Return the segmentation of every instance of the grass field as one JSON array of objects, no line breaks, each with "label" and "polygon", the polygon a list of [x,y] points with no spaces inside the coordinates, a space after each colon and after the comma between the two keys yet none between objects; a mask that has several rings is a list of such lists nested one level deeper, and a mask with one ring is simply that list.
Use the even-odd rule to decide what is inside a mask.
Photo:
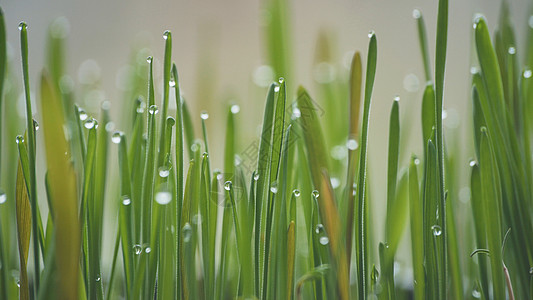
[{"label": "grass field", "polygon": [[[444,94],[455,87],[446,85],[446,59],[448,35],[448,0],[439,0],[434,41],[428,40],[422,11],[412,11],[420,43],[419,57],[425,81],[421,107],[405,107],[398,97],[391,99],[386,171],[374,169],[368,160],[369,128],[376,70],[387,70],[378,62],[379,36],[370,30],[365,57],[355,50],[348,79],[327,77],[327,63],[319,81],[319,96],[291,81],[291,41],[285,29],[290,18],[285,0],[269,0],[264,3],[271,16],[265,36],[270,69],[278,80],[266,87],[261,132],[254,141],[242,138],[243,127],[258,125],[243,123],[239,105],[230,102],[222,113],[227,122],[219,124],[225,135],[222,144],[209,144],[208,112],[193,116],[180,89],[178,69],[171,56],[173,43],[170,30],[163,33],[164,52],[161,82],[155,80],[153,56],[133,65],[127,100],[120,104],[121,118],[112,119],[109,101],[100,102],[97,112],[77,98],[76,87],[64,69],[65,35],[57,34],[63,23],[53,23],[54,33],[48,37],[47,62],[36,83],[29,79],[30,49],[41,49],[30,42],[26,23],[19,24],[22,65],[7,58],[5,12],[0,11],[0,195],[0,299],[423,299],[531,299],[533,295],[533,117],[533,18],[527,25],[527,46],[523,52],[518,48],[507,1],[502,1],[500,20],[488,20],[477,14],[472,21],[472,36],[471,89],[468,98],[472,113],[458,130],[469,132],[467,141],[446,132]],[[377,186],[386,191],[386,216],[374,218],[375,200],[369,186]],[[470,173],[464,177],[458,149],[463,144],[471,152]],[[413,128],[422,132],[422,150],[401,140]],[[418,126],[406,126],[399,111],[408,110]],[[18,117],[16,100],[24,92],[25,118]],[[112,253],[104,245],[108,234],[112,223]],[[458,200],[468,203],[468,212],[457,211]],[[220,166],[213,163],[210,154],[223,157]],[[497,22],[495,33],[489,31],[487,22]],[[16,68],[22,68],[22,82],[14,76]],[[156,97],[156,86],[162,86],[162,97]],[[384,233],[377,233],[376,224],[383,225]],[[411,251],[398,251],[405,242]],[[326,112],[337,117],[320,118]],[[434,42],[435,54],[427,51]],[[401,156],[411,157],[404,165]]]}]

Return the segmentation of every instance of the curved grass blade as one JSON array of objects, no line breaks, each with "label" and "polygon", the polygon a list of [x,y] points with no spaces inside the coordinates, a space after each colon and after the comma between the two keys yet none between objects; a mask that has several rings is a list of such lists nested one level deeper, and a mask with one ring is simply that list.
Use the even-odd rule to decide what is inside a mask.
[{"label": "curved grass blade", "polygon": [[369,44],[365,85],[365,92],[362,131],[360,141],[360,156],[359,163],[358,188],[357,210],[358,214],[357,220],[358,220],[356,235],[358,236],[357,245],[357,276],[359,284],[358,287],[359,298],[364,299],[367,294],[367,276],[366,272],[367,260],[367,247],[366,243],[367,239],[366,234],[367,230],[366,205],[366,189],[367,160],[368,130],[372,93],[376,70],[377,52],[377,43],[375,34],[372,31],[369,35],[370,40]]},{"label": "curved grass blade", "polygon": [[[3,123],[4,119],[3,114],[3,96],[5,76],[7,71],[6,54],[6,31],[5,26],[4,15],[3,11],[0,6],[0,76],[0,143],[0,157],[1,159],[3,150],[2,144],[3,130]],[[1,271],[0,276],[0,295],[6,299],[7,299],[8,291],[6,283],[7,283],[7,268],[4,267],[0,267]],[[7,266],[7,256],[4,252],[3,233],[0,223],[0,261],[3,266]],[[4,168],[0,158],[0,177]]]},{"label": "curved grass blade", "polygon": [[349,134],[347,143],[348,145],[348,163],[346,183],[347,212],[345,234],[346,242],[347,264],[350,265],[352,251],[355,205],[354,184],[357,165],[357,152],[355,151],[357,147],[357,139],[359,132],[359,124],[361,103],[362,69],[361,54],[357,51],[356,51],[352,60],[350,72],[350,83],[349,87],[350,91],[350,101],[349,106],[350,114],[349,118],[350,126]]},{"label": "curved grass blade", "polygon": [[435,240],[435,233],[441,234],[442,227],[438,221],[436,215],[438,207],[438,174],[437,151],[432,141],[430,139],[427,146],[426,177],[424,191],[423,214],[424,218],[423,223],[424,251],[424,259],[426,271],[426,295],[432,299],[439,299],[440,295],[440,283],[439,255],[440,251],[437,247]]},{"label": "curved grass blade", "polygon": [[56,260],[60,283],[57,288],[60,299],[75,299],[78,295],[78,287],[80,239],[79,224],[77,214],[77,198],[75,174],[70,159],[71,152],[68,143],[65,138],[63,124],[65,124],[60,101],[48,76],[44,74],[41,80],[41,96],[43,115],[43,126],[45,137],[46,152],[50,190],[54,202],[55,246],[55,255],[62,259]]}]

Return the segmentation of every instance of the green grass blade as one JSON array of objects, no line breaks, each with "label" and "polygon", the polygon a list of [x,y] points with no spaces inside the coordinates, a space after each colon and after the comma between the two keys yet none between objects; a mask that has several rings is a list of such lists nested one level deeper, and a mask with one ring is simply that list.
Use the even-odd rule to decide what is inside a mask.
[{"label": "green grass blade", "polygon": [[502,239],[501,229],[502,227],[501,221],[502,199],[498,167],[497,167],[491,140],[487,133],[486,129],[482,128],[480,147],[480,169],[482,192],[482,196],[484,200],[483,208],[485,216],[485,223],[487,227],[487,245],[490,252],[491,271],[493,287],[493,294],[495,299],[505,299],[505,284],[503,270],[503,259],[501,251]]},{"label": "green grass blade", "polygon": [[[475,233],[476,235],[476,245],[477,249],[487,249],[487,240],[484,205],[482,195],[482,190],[480,170],[478,164],[473,163],[471,175],[471,199]],[[489,295],[489,282],[488,259],[485,255],[477,255],[478,264],[479,268],[480,284],[483,295]],[[479,130],[481,134],[481,129],[479,129]]]},{"label": "green grass blade", "polygon": [[63,125],[65,123],[60,100],[54,90],[51,82],[47,76],[43,75],[41,81],[41,96],[43,115],[43,127],[44,131],[50,192],[53,198],[55,218],[54,223],[56,227],[55,236],[55,256],[62,259],[56,260],[60,285],[57,286],[60,299],[75,299],[78,295],[79,256],[80,252],[80,227],[77,212],[77,197],[75,175],[70,159],[71,153],[69,145],[65,138]]},{"label": "green grass blade", "polygon": [[264,199],[268,197],[270,172],[269,166],[271,154],[271,141],[274,110],[275,90],[275,84],[271,84],[266,99],[263,121],[261,138],[259,148],[257,171],[257,190],[255,198],[255,235],[254,240],[255,262],[255,293],[259,296],[262,286],[262,270],[264,262],[263,257],[263,252],[264,244],[260,242],[262,232],[264,232],[266,211],[262,208],[266,207]]},{"label": "green grass blade", "polygon": [[[2,121],[0,121],[0,158],[2,157],[2,153],[3,123],[4,118],[3,117],[3,105],[4,85],[7,69],[7,62],[6,31],[4,17],[4,13],[0,6],[0,67],[0,118],[2,118]],[[0,177],[1,179],[2,169],[3,169],[2,162],[0,162]],[[1,286],[5,292],[7,290],[5,286],[3,280]],[[4,251],[1,248],[0,251]]]},{"label": "green grass blade", "polygon": [[[17,235],[19,252],[20,270],[20,299],[30,300],[30,289],[27,272],[27,261],[29,253],[30,238],[31,232],[31,209],[27,190],[22,169],[22,165],[19,159],[17,174],[16,197],[17,230]],[[6,294],[7,290],[5,290]]]},{"label": "green grass blade", "polygon": [[426,28],[423,16],[419,9],[415,9],[413,12],[413,16],[417,23],[418,36],[421,53],[423,63],[426,82],[432,81],[430,61],[427,38]]},{"label": "green grass blade", "polygon": [[411,230],[411,240],[414,282],[414,293],[415,299],[425,299],[425,280],[424,257],[423,206],[422,202],[420,200],[418,175],[417,170],[417,165],[419,164],[419,160],[413,155],[410,162],[409,169],[409,203]]},{"label": "green grass blade", "polygon": [[367,262],[367,247],[366,243],[367,239],[366,234],[367,228],[366,207],[366,201],[365,197],[366,193],[367,156],[368,136],[368,131],[372,93],[376,70],[377,54],[377,41],[374,32],[369,33],[370,42],[368,52],[366,76],[362,130],[360,140],[360,147],[359,170],[357,190],[358,195],[357,204],[358,219],[356,234],[358,236],[357,245],[357,265],[358,291],[360,300],[367,296],[367,274],[366,270]]},{"label": "green grass blade", "polygon": [[[165,156],[166,152],[162,150],[164,148],[164,144],[166,128],[165,124],[168,110],[169,100],[169,91],[171,83],[171,70],[172,66],[171,63],[172,41],[172,37],[171,32],[167,30],[163,33],[163,37],[165,40],[165,48],[163,68],[163,93],[161,117],[160,134],[160,139],[158,161],[157,165],[159,166],[163,164],[164,154]],[[176,85],[176,82],[172,83]]]},{"label": "green grass blade", "polygon": [[[28,48],[27,27],[26,23],[22,22],[19,25],[21,45],[22,66],[26,101],[26,121],[28,136],[29,169],[30,173],[30,191],[29,195],[32,208],[32,230],[34,233],[38,233],[37,210],[37,204],[38,206],[37,195],[35,161],[36,157],[35,150],[35,136],[33,122],[33,118],[30,95],[29,77],[28,70]],[[38,234],[33,234],[33,241],[34,265],[38,271],[39,270],[40,262]],[[34,289],[36,294],[39,289],[40,277],[40,272],[34,272]]]},{"label": "green grass blade", "polygon": [[350,101],[349,106],[350,114],[349,118],[350,128],[347,144],[348,152],[348,164],[346,182],[346,189],[347,212],[345,233],[346,242],[347,264],[350,265],[352,251],[355,205],[354,185],[355,181],[355,176],[357,165],[357,139],[359,132],[359,125],[361,104],[362,76],[362,65],[360,53],[356,51],[352,60],[350,72],[350,83],[349,87],[350,91]]},{"label": "green grass blade", "polygon": [[446,223],[447,219],[446,215],[445,182],[444,157],[444,139],[442,119],[444,88],[444,83],[447,45],[448,25],[448,0],[439,0],[437,20],[436,48],[435,59],[435,88],[436,136],[436,144],[438,160],[439,200],[439,204],[442,226],[442,239],[440,241],[442,245],[440,250],[442,257],[440,260],[440,282],[443,286],[439,287],[439,299],[446,299],[446,286],[448,262],[447,261],[447,228]]},{"label": "green grass blade", "polygon": [[277,77],[290,77],[290,61],[291,57],[290,52],[290,39],[288,27],[289,22],[288,15],[288,1],[284,0],[269,0],[266,4],[266,10],[269,14],[271,19],[269,21],[266,25],[266,36],[269,59],[269,63],[273,68]]}]

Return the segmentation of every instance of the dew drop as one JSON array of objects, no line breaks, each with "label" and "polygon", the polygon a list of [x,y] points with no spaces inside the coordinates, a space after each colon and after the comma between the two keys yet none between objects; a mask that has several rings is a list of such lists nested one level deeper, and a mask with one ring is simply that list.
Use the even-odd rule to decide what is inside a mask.
[{"label": "dew drop", "polygon": [[125,195],[122,198],[122,204],[126,206],[130,205],[131,203],[131,198],[130,200],[129,196]]},{"label": "dew drop", "polygon": [[141,254],[142,250],[142,249],[141,245],[137,244],[136,243],[133,247],[134,254],[139,255]]},{"label": "dew drop", "polygon": [[152,63],[153,59],[153,57],[152,56],[148,56],[147,58],[147,62],[150,63]]},{"label": "dew drop", "polygon": [[231,106],[231,111],[234,115],[235,114],[239,113],[240,109],[240,106],[235,104]]},{"label": "dew drop", "polygon": [[272,183],[270,189],[271,192],[275,194],[276,193],[278,192],[278,185],[276,181],[275,181],[273,182]]},{"label": "dew drop", "polygon": [[171,87],[175,87],[176,85],[176,81],[173,79],[169,81],[169,86]]},{"label": "dew drop", "polygon": [[354,139],[349,139],[346,144],[346,146],[349,150],[353,150],[352,151],[357,149],[358,147],[358,142]]},{"label": "dew drop", "polygon": [[431,228],[433,232],[433,235],[436,236],[440,236],[442,234],[442,230],[440,226],[438,225],[433,225]]},{"label": "dew drop", "polygon": [[151,249],[148,245],[145,249],[145,253],[148,254],[151,252]]},{"label": "dew drop", "polygon": [[319,234],[324,231],[324,226],[321,224],[317,224],[316,228],[315,229],[315,233],[318,234]]},{"label": "dew drop", "polygon": [[419,9],[414,9],[412,13],[413,18],[418,19],[421,17],[421,13]]},{"label": "dew drop", "polygon": [[192,236],[192,228],[190,224],[188,223],[186,223],[183,228],[182,230],[183,232],[183,241],[186,243],[190,241]]},{"label": "dew drop", "polygon": [[420,163],[420,159],[416,158],[414,160],[414,164],[417,165],[421,164]]},{"label": "dew drop", "polygon": [[226,181],[224,185],[224,189],[227,191],[230,191],[232,186],[232,182],[230,181]]},{"label": "dew drop", "polygon": [[160,191],[156,193],[155,198],[156,202],[160,204],[161,205],[165,205],[169,203],[171,201],[172,197],[171,193],[167,191]]},{"label": "dew drop", "polygon": [[81,121],[85,121],[86,120],[88,116],[86,112],[83,108],[79,107],[78,109],[79,117]]},{"label": "dew drop", "polygon": [[481,297],[481,295],[480,291],[479,291],[476,289],[475,288],[472,292],[472,297],[478,299],[482,298]]},{"label": "dew drop", "polygon": [[255,173],[254,176],[254,180],[257,181],[258,181],[260,177],[259,173]]},{"label": "dew drop", "polygon": [[141,103],[137,106],[136,111],[138,113],[144,113],[145,105],[145,103],[143,102],[139,102]]},{"label": "dew drop", "polygon": [[171,32],[168,30],[166,30],[163,34],[163,37],[166,41],[170,36],[171,38]]},{"label": "dew drop", "polygon": [[470,73],[473,75],[478,73],[479,71],[477,67],[473,66],[470,68]]},{"label": "dew drop", "polygon": [[191,151],[193,152],[197,152],[199,149],[199,145],[196,143],[195,143],[191,145]]},{"label": "dew drop", "polygon": [[154,115],[158,113],[158,107],[155,105],[151,105],[148,110],[148,112],[152,115]]},{"label": "dew drop", "polygon": [[323,236],[319,238],[319,241],[321,245],[327,245],[329,242],[329,238],[327,236]]},{"label": "dew drop", "polygon": [[24,142],[24,137],[21,135],[17,135],[16,138],[16,143],[19,144]]},{"label": "dew drop", "polygon": [[91,118],[87,119],[84,123],[84,127],[88,129],[91,129],[95,127],[96,125],[96,120],[94,118]]},{"label": "dew drop", "polygon": [[96,282],[100,282],[101,281],[101,277],[99,276],[97,276],[96,281]]},{"label": "dew drop", "polygon": [[532,75],[532,71],[530,69],[526,69],[525,71],[524,69],[523,76],[525,78],[530,78]]},{"label": "dew drop", "polygon": [[375,32],[374,31],[370,31],[368,34],[369,39],[370,38],[375,35]]},{"label": "dew drop", "polygon": [[207,111],[202,111],[200,117],[202,118],[200,119],[207,120],[209,117],[209,115]]},{"label": "dew drop", "polygon": [[335,189],[339,187],[340,185],[340,181],[339,179],[335,177],[331,177],[331,180],[330,178],[332,188]]},{"label": "dew drop", "polygon": [[33,120],[33,124],[35,131],[38,131],[40,127],[39,128],[39,123],[35,120]]},{"label": "dew drop", "polygon": [[19,30],[23,30],[23,29],[27,28],[27,24],[23,21],[19,23],[18,28]]},{"label": "dew drop", "polygon": [[476,163],[475,159],[471,159],[469,162],[470,167],[474,167],[476,164]]},{"label": "dew drop", "polygon": [[119,131],[115,131],[117,132],[114,132],[111,139],[114,144],[119,144],[121,141],[123,134],[123,132]]},{"label": "dew drop", "polygon": [[296,119],[301,117],[301,112],[299,108],[295,107],[294,106],[293,112],[291,117],[292,119]]},{"label": "dew drop", "polygon": [[316,198],[320,197],[319,196],[319,192],[317,190],[313,190],[312,192],[312,196]]},{"label": "dew drop", "polygon": [[166,166],[161,166],[160,168],[159,166],[158,172],[160,177],[165,178],[169,176],[170,171],[168,167]]},{"label": "dew drop", "polygon": [[511,46],[511,47],[508,48],[508,54],[512,55],[516,54],[516,48]]},{"label": "dew drop", "polygon": [[3,189],[0,189],[0,204],[2,204],[6,202],[7,200],[7,196]]},{"label": "dew drop", "polygon": [[294,189],[296,190],[293,190],[293,194],[295,197],[299,197],[301,194],[301,193],[298,189]]},{"label": "dew drop", "polygon": [[277,83],[274,88],[274,92],[277,92],[275,93],[279,92],[280,88],[280,87]]}]

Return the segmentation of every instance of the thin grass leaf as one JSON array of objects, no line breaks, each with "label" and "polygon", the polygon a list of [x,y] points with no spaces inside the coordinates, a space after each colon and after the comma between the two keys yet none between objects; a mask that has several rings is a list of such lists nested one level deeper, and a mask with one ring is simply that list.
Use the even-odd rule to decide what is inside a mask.
[{"label": "thin grass leaf", "polygon": [[75,299],[78,294],[79,257],[80,241],[79,230],[80,226],[77,215],[77,197],[75,175],[70,159],[71,152],[65,137],[63,126],[64,120],[60,101],[54,90],[51,82],[45,73],[41,79],[41,96],[43,115],[43,125],[45,140],[50,192],[53,198],[55,218],[54,223],[56,227],[55,236],[55,255],[62,259],[56,260],[59,279],[58,294],[60,299]]},{"label": "thin grass leaf", "polygon": [[16,200],[17,226],[17,234],[19,252],[20,272],[20,299],[30,299],[30,289],[27,272],[27,262],[29,251],[31,228],[31,209],[27,190],[22,172],[22,166],[19,160],[17,174],[17,184],[16,189],[17,193]]},{"label": "thin grass leaf", "polygon": [[162,150],[164,148],[164,144],[166,128],[165,124],[167,116],[169,101],[169,90],[171,84],[176,84],[176,82],[171,83],[171,72],[172,64],[171,66],[172,38],[171,31],[167,30],[163,33],[163,37],[165,40],[165,48],[163,68],[163,93],[161,117],[161,123],[160,127],[159,151],[157,163],[158,166],[163,164],[164,154],[165,156],[166,152]]},{"label": "thin grass leaf", "polygon": [[359,284],[358,287],[359,298],[362,299],[366,297],[367,293],[367,276],[366,272],[367,260],[367,238],[366,233],[367,229],[366,202],[366,191],[367,157],[368,135],[368,131],[372,93],[376,70],[377,52],[377,41],[374,32],[369,33],[369,44],[365,85],[365,91],[363,117],[362,130],[360,141],[360,152],[359,165],[357,210],[358,214],[357,219],[358,220],[356,234],[360,238],[356,241],[357,257],[357,276]]},{"label": "thin grass leaf", "polygon": [[[30,180],[30,191],[29,196],[32,209],[32,232],[37,233],[38,231],[37,212],[37,204],[38,206],[37,195],[35,161],[36,156],[35,151],[35,137],[31,104],[28,68],[28,50],[27,27],[26,23],[22,22],[19,25],[21,45],[22,66],[25,91],[26,107],[26,115],[28,138],[28,144]],[[38,234],[34,234],[33,235],[34,266],[39,270],[40,262]],[[34,289],[36,294],[39,289],[40,277],[40,272],[34,272]]]},{"label": "thin grass leaf", "polygon": [[501,188],[499,184],[499,173],[495,158],[491,140],[487,133],[486,129],[482,128],[480,147],[480,169],[482,192],[482,196],[484,200],[483,208],[485,217],[485,223],[487,227],[487,245],[490,252],[491,271],[493,286],[493,294],[496,299],[505,299],[505,285],[503,269],[503,259],[501,251],[502,240],[501,231],[501,213],[502,209],[501,196]]},{"label": "thin grass leaf", "polygon": [[411,158],[409,168],[409,203],[411,230],[411,240],[414,282],[414,295],[416,299],[424,299],[425,291],[425,280],[424,257],[424,244],[423,221],[423,205],[420,200],[418,175],[417,170],[417,165],[419,161],[417,157],[413,155]]},{"label": "thin grass leaf", "polygon": [[[6,31],[4,17],[4,13],[0,6],[0,76],[0,143],[0,157],[1,159],[3,150],[2,144],[3,132],[3,123],[4,119],[3,114],[3,103],[4,87],[5,77],[7,69],[6,56]],[[2,265],[0,268],[0,294],[3,298],[8,299],[7,278],[7,270],[6,266],[8,261],[4,246],[3,237],[3,231],[0,223],[0,261]],[[4,168],[3,164],[0,159],[0,178]]]},{"label": "thin grass leaf", "polygon": [[431,72],[430,60],[429,55],[427,37],[426,28],[423,16],[420,10],[416,9],[413,12],[413,16],[417,23],[418,36],[421,53],[423,63],[426,82],[432,81]]},{"label": "thin grass leaf", "polygon": [[361,103],[362,69],[361,55],[357,50],[352,59],[352,62],[350,72],[350,83],[349,87],[350,91],[350,95],[349,112],[350,110],[349,121],[350,127],[347,144],[348,152],[348,164],[346,180],[346,188],[345,186],[347,200],[346,225],[345,231],[347,260],[347,264],[350,265],[353,240],[353,236],[355,205],[355,197],[354,190],[355,176],[357,165],[357,152],[355,151],[357,147],[357,140],[359,132],[359,124]]}]

